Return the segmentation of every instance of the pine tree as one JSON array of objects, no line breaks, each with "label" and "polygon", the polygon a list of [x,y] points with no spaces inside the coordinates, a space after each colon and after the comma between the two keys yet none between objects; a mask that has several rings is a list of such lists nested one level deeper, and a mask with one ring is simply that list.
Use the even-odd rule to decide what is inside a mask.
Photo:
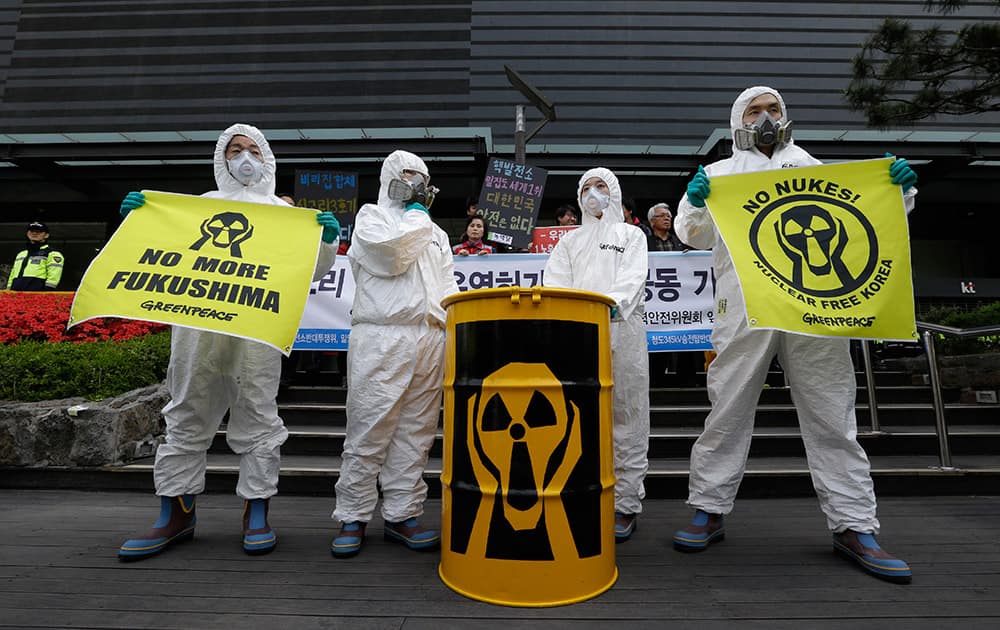
[{"label": "pine tree", "polygon": [[[853,60],[853,79],[844,94],[852,109],[864,112],[870,126],[881,128],[910,125],[920,120],[938,115],[962,115],[1000,111],[1000,22],[984,20],[966,25],[956,31],[947,31],[938,24],[924,30],[913,28],[908,22],[888,17],[863,45],[861,52]],[[946,15],[959,12],[969,0],[927,0],[925,10]],[[994,0],[995,10],[1000,8],[1000,0]]]}]

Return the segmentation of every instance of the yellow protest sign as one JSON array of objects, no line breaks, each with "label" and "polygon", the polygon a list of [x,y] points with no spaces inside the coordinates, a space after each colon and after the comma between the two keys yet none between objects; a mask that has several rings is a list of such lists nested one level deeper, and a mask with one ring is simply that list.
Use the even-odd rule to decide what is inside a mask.
[{"label": "yellow protest sign", "polygon": [[709,209],[731,254],[744,295],[749,325],[753,328],[775,329],[818,336],[908,340],[917,339],[910,261],[908,226],[900,187],[891,183],[888,173],[891,158],[808,167],[776,170],[712,177]]},{"label": "yellow protest sign", "polygon": [[70,310],[69,327],[96,317],[116,317],[146,320],[189,327],[257,340],[289,354],[308,296],[322,228],[315,220],[315,211],[302,208],[257,204],[144,190],[146,204],[130,214],[87,269]]}]

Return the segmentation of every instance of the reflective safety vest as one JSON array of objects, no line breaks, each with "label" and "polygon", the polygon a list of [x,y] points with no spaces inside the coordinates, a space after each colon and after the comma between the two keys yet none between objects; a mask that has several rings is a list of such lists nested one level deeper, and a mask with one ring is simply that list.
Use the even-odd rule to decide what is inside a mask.
[{"label": "reflective safety vest", "polygon": [[64,258],[62,254],[53,250],[47,243],[39,246],[32,246],[18,253],[13,264],[7,284],[7,289],[23,291],[34,291],[55,290],[61,278],[63,268]]}]

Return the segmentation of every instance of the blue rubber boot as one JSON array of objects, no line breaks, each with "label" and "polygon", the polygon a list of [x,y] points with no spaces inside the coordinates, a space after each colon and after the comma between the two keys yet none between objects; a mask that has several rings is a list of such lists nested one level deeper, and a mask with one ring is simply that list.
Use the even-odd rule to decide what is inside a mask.
[{"label": "blue rubber boot", "polygon": [[269,525],[267,519],[269,504],[269,499],[252,499],[245,501],[243,517],[243,551],[249,555],[261,555],[269,553],[275,549],[277,541],[276,533]]},{"label": "blue rubber boot", "polygon": [[705,550],[712,544],[724,540],[723,516],[706,513],[700,509],[695,512],[693,520],[685,529],[674,532],[673,541],[675,550],[683,552],[699,552]]},{"label": "blue rubber boot", "polygon": [[132,561],[141,560],[155,555],[176,543],[187,541],[193,538],[196,520],[194,494],[174,497],[161,496],[161,513],[150,531],[136,538],[125,541],[120,548],[118,558],[122,561]]},{"label": "blue rubber boot", "polygon": [[339,533],[331,542],[331,553],[336,558],[349,558],[358,554],[364,544],[366,539],[365,535],[366,523],[359,521],[352,521],[350,522],[344,522]]},{"label": "blue rubber boot", "polygon": [[894,557],[881,548],[871,533],[860,533],[853,530],[847,530],[841,533],[833,533],[833,544],[835,552],[844,557],[855,562],[864,570],[875,577],[891,582],[903,584],[909,584],[912,579],[912,573],[910,567],[905,562]]},{"label": "blue rubber boot", "polygon": [[400,543],[412,550],[422,551],[437,549],[440,544],[440,536],[438,531],[425,528],[420,525],[415,516],[400,522],[393,522],[385,521],[384,536],[385,540]]}]

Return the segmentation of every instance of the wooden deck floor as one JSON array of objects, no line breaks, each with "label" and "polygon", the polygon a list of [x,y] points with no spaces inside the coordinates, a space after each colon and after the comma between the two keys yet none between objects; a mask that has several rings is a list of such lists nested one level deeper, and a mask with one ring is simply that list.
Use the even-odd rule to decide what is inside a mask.
[{"label": "wooden deck floor", "polygon": [[[880,501],[883,546],[912,564],[914,583],[905,587],[877,581],[834,555],[816,499],[741,500],[727,523],[727,540],[700,555],[674,553],[669,540],[672,530],[686,522],[688,511],[679,500],[648,501],[634,540],[616,547],[620,580],[607,593],[583,603],[555,608],[527,609],[497,606],[466,599],[443,585],[436,572],[438,554],[414,553],[381,540],[381,522],[373,523],[367,548],[353,560],[334,560],[326,549],[335,525],[329,518],[333,498],[278,496],[272,502],[272,523],[279,532],[280,545],[272,555],[252,558],[242,554],[239,543],[241,501],[229,494],[208,494],[200,497],[196,539],[144,562],[121,564],[116,559],[117,545],[130,534],[148,527],[159,505],[151,493],[0,489],[0,628],[151,628],[302,629],[323,628],[433,630],[460,628],[614,628],[644,629],[679,628],[843,629],[851,628],[964,629],[1000,627],[1000,496],[890,498]],[[436,522],[440,502],[428,501],[429,520]]]}]

